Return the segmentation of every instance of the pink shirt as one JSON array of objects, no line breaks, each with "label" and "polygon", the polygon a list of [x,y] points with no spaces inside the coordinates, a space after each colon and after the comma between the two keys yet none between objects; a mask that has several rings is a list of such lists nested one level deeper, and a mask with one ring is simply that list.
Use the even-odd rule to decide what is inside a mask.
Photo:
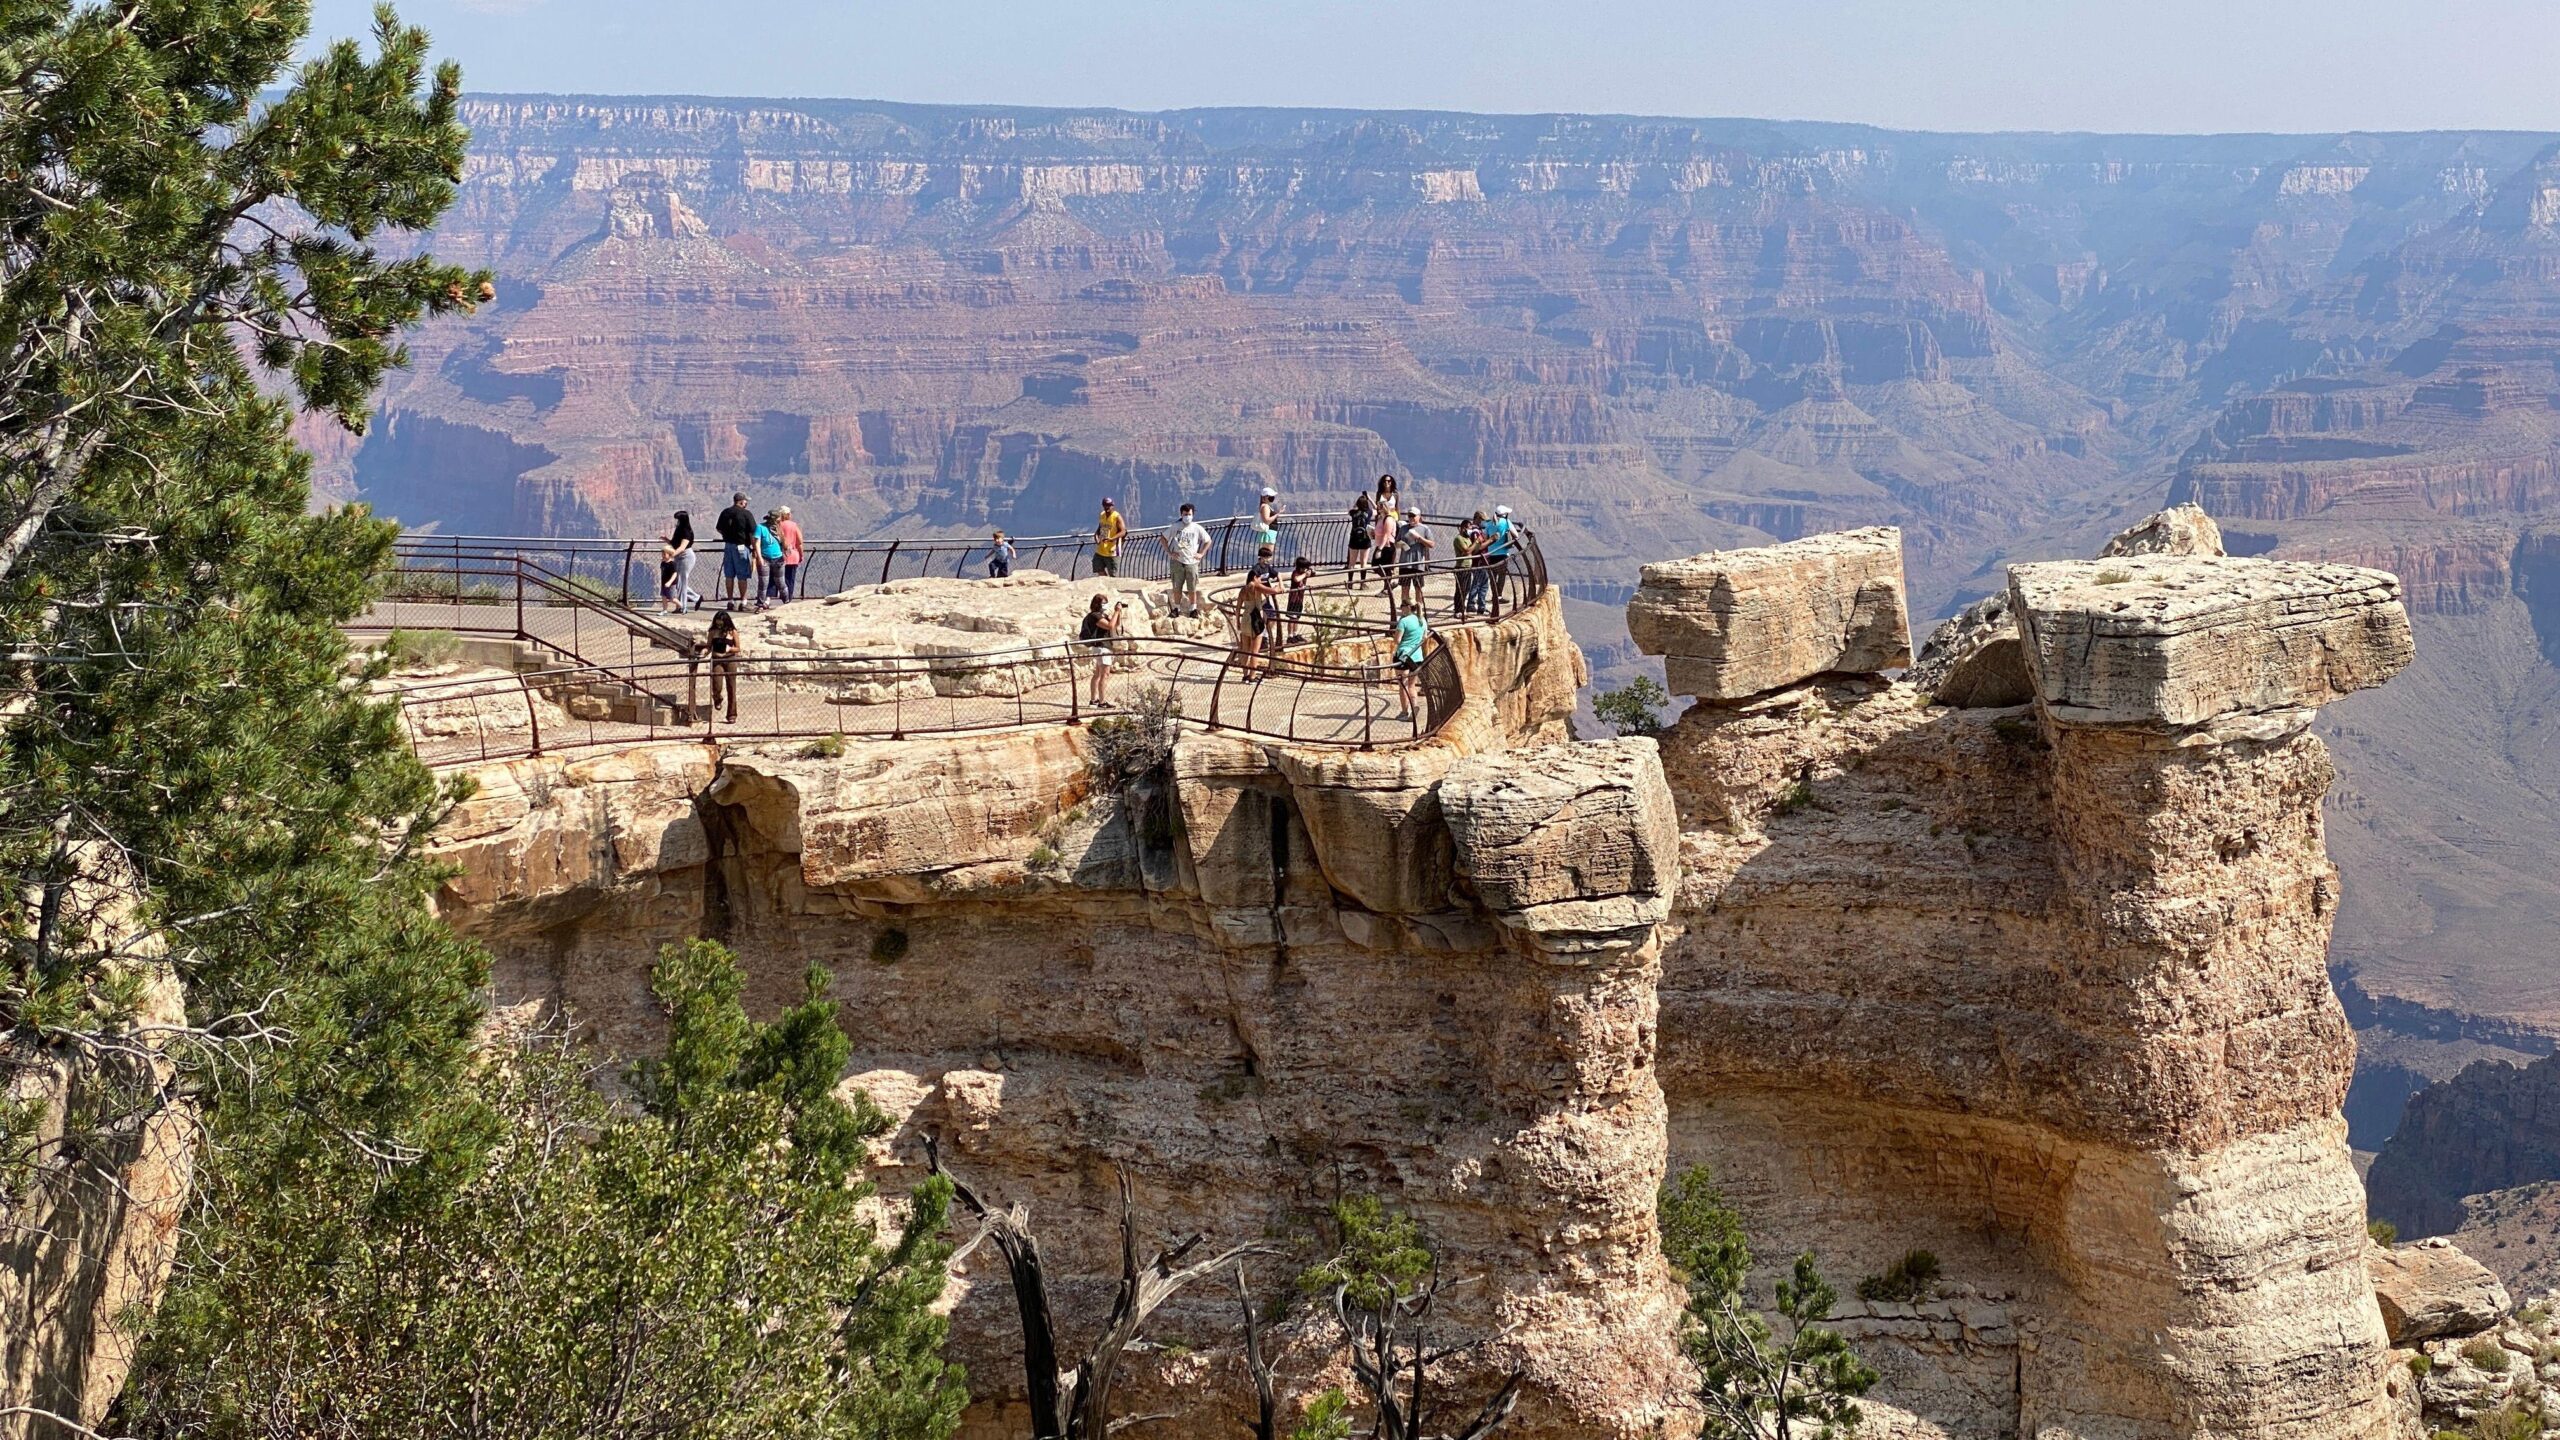
[{"label": "pink shirt", "polygon": [[803,533],[795,520],[783,519],[776,528],[776,534],[783,548],[783,563],[796,565],[802,563]]}]

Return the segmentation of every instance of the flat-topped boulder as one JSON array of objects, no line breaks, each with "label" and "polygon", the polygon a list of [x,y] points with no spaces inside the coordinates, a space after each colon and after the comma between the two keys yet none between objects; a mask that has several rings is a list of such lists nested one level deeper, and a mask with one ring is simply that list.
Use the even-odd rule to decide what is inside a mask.
[{"label": "flat-topped boulder", "polygon": [[1648,929],[1667,916],[1677,883],[1680,828],[1653,739],[1623,738],[1611,741],[1535,746],[1458,761],[1440,783],[1440,809],[1454,843],[1456,869],[1500,923],[1528,934],[1542,948],[1572,949]]},{"label": "flat-topped boulder", "polygon": [[2068,723],[2195,726],[2226,716],[2312,708],[2390,679],[2413,658],[2413,642],[2397,579],[2387,572],[2337,564],[2196,556],[2154,555],[2016,566],[2011,573],[2011,599],[2037,695],[2055,719]]},{"label": "flat-topped boulder", "polygon": [[1664,657],[1670,690],[1707,701],[1741,700],[1826,673],[1873,673],[1906,665],[1910,659],[1899,530],[1890,526],[1823,534],[1768,547],[1713,552],[1643,567],[1638,592],[1626,611],[1629,632],[1642,652]]},{"label": "flat-topped boulder", "polygon": [[2411,1345],[2430,1338],[2478,1334],[2499,1324],[2509,1308],[2510,1296],[2495,1274],[2447,1239],[2435,1238],[2404,1246],[2371,1248],[2367,1255],[2367,1265],[2389,1337],[2394,1345]]}]

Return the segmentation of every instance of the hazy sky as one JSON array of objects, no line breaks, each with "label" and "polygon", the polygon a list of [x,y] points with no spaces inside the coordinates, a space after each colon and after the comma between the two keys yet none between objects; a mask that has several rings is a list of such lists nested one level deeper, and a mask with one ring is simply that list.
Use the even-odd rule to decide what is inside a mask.
[{"label": "hazy sky", "polygon": [[[2192,131],[2462,128],[2560,129],[2560,0],[1660,0],[954,0],[893,5],[854,0],[405,0],[402,16],[427,26],[475,90],[847,97],[1160,109],[1239,104],[1528,111],[1558,110],[1853,120],[1903,128]],[[366,26],[372,0],[316,0],[316,33],[349,34]]]}]

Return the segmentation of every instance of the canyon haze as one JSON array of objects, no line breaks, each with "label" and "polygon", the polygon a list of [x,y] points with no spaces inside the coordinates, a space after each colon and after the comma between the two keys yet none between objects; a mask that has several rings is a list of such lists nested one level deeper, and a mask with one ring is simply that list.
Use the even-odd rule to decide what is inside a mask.
[{"label": "canyon haze", "polygon": [[2418,662],[2396,685],[2338,704],[2322,722],[2343,773],[2327,814],[2346,889],[2330,961],[2366,1044],[2349,1118],[2368,1149],[2389,1132],[2407,1091],[2472,1059],[2543,1053],[2560,1034],[2560,493],[2560,170],[2547,135],[2512,133],[2161,136],[1905,134],[1849,125],[1601,116],[1257,110],[1139,113],[881,103],[512,95],[472,98],[466,183],[432,248],[497,272],[495,303],[424,331],[364,437],[306,424],[323,493],[445,531],[654,536],[674,506],[713,507],[734,487],[792,506],[814,536],[1081,528],[1105,493],[1148,524],[1185,499],[1226,514],[1272,484],[1294,510],[1332,512],[1386,470],[1439,512],[1513,503],[1538,532],[1600,684],[1637,672],[1620,615],[1641,562],[1878,523],[1901,526],[1917,623],[2003,587],[2005,563],[2071,555],[2172,499],[2210,510],[2236,553],[2345,560],[2398,573],[2417,627]]}]

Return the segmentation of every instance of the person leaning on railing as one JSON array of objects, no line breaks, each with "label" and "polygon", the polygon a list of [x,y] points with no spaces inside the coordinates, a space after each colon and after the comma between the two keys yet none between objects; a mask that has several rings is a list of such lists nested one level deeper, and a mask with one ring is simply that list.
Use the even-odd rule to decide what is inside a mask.
[{"label": "person leaning on railing", "polygon": [[1119,548],[1127,530],[1126,518],[1117,510],[1114,498],[1104,498],[1094,532],[1093,574],[1097,576],[1116,576]]},{"label": "person leaning on railing", "polygon": [[1479,609],[1490,614],[1506,597],[1511,558],[1521,545],[1509,505],[1497,505],[1491,522],[1487,525],[1484,552],[1486,575],[1479,597]]}]

